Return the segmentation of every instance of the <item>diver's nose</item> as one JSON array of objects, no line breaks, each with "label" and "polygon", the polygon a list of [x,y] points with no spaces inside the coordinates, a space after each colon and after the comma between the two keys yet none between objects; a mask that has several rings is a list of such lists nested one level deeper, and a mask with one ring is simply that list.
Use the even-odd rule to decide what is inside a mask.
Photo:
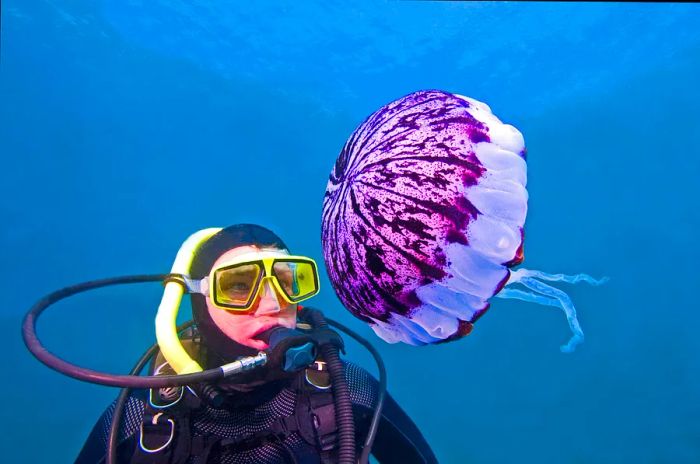
[{"label": "diver's nose", "polygon": [[260,294],[258,307],[255,311],[255,315],[264,315],[277,314],[282,310],[277,295],[277,293],[269,280],[266,280],[263,284]]}]

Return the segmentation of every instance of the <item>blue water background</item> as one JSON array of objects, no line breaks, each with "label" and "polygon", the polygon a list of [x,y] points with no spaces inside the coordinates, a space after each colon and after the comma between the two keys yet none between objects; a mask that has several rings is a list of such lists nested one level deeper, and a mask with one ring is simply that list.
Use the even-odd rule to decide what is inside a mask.
[{"label": "blue water background", "polygon": [[[5,358],[0,389],[4,400],[0,436],[3,462],[72,462],[93,424],[118,391],[65,378],[41,365],[24,350],[19,333],[22,314],[41,296],[67,284],[114,275],[167,272],[182,240],[200,228],[252,221],[273,228],[295,252],[321,259],[320,208],[329,172],[346,138],[363,119],[382,105],[415,90],[435,88],[463,94],[488,103],[498,117],[522,130],[528,149],[530,208],[526,227],[525,266],[533,269],[611,277],[605,287],[564,286],[577,305],[587,340],[571,355],[557,349],[570,336],[563,314],[551,308],[497,299],[469,337],[451,344],[419,348],[384,343],[340,306],[323,272],[323,291],[312,303],[373,340],[387,361],[390,391],[422,430],[442,463],[700,463],[700,306],[697,301],[700,98],[700,5],[669,4],[353,2],[242,2],[5,0],[2,4],[2,52],[0,74],[0,252]],[[126,372],[153,338],[153,319],[161,288],[156,284],[103,289],[58,304],[40,320],[39,335],[52,350],[73,362],[113,372]],[[348,356],[373,370],[371,359],[353,343]]]}]

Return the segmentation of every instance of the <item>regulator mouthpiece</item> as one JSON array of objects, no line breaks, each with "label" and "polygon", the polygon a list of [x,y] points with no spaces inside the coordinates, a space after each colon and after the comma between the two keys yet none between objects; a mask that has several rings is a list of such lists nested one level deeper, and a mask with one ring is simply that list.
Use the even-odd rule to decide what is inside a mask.
[{"label": "regulator mouthpiece", "polygon": [[266,352],[274,366],[286,372],[294,372],[302,369],[314,362],[317,356],[317,350],[316,345],[310,336],[301,331],[284,327],[275,327],[264,332],[257,338],[269,344],[268,348]]}]

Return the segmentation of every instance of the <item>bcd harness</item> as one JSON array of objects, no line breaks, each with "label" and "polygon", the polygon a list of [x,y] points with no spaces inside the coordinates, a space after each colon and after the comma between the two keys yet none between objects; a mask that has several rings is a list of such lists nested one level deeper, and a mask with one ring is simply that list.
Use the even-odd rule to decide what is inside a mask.
[{"label": "bcd harness", "polygon": [[[238,452],[249,450],[268,444],[275,444],[284,452],[291,455],[291,462],[322,464],[333,462],[333,452],[337,443],[337,429],[334,404],[329,382],[325,379],[320,380],[326,363],[317,362],[297,375],[292,384],[296,394],[295,409],[292,415],[276,419],[266,430],[230,437],[208,436],[192,436],[191,417],[193,412],[206,405],[187,387],[150,390],[148,399],[145,403],[142,423],[136,435],[137,445],[132,456],[131,464],[184,464],[193,456],[197,464],[205,464],[213,453]],[[293,450],[286,442],[287,437],[295,433],[301,438],[301,445],[294,444]]]}]

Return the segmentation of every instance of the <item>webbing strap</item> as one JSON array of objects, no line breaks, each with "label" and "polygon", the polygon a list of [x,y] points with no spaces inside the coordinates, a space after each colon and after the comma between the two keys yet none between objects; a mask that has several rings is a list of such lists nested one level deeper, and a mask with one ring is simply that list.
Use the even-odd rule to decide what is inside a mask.
[{"label": "webbing strap", "polygon": [[131,464],[183,464],[189,459],[191,444],[190,413],[195,404],[190,397],[189,391],[185,388],[185,401],[178,401],[165,408],[156,408],[149,401],[145,402],[141,426],[137,434],[137,443],[131,460]]}]

